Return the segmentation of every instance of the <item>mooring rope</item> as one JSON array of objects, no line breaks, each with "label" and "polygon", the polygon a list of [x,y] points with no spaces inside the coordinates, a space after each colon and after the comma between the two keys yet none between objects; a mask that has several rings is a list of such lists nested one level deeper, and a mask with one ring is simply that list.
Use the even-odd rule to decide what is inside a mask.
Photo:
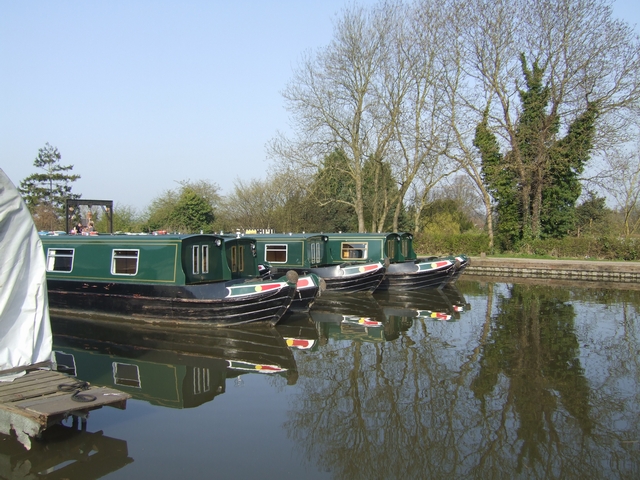
[{"label": "mooring rope", "polygon": [[84,381],[80,381],[73,384],[62,384],[58,385],[58,391],[67,392],[74,392],[71,396],[71,400],[78,402],[91,402],[96,400],[96,397],[92,395],[79,393],[90,388],[90,384]]}]

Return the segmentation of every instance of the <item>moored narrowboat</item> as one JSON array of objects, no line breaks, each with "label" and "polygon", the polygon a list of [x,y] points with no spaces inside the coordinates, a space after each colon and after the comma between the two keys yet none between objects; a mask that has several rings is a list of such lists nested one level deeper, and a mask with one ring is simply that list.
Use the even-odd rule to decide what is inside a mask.
[{"label": "moored narrowboat", "polygon": [[413,249],[412,242],[412,236],[395,233],[338,233],[328,235],[328,249],[332,256],[332,260],[339,259],[350,259],[354,262],[368,262],[378,260],[384,262],[386,266],[386,273],[377,290],[386,290],[390,289],[409,290],[443,286],[451,280],[455,270],[455,261],[449,258],[441,258],[430,260],[418,259]]},{"label": "moored narrowboat", "polygon": [[53,311],[82,311],[129,316],[132,321],[138,319],[150,323],[169,322],[180,324],[211,324],[225,326],[260,321],[275,325],[289,307],[296,293],[297,273],[291,272],[282,278],[265,281],[259,278],[254,239],[201,234],[197,235],[117,235],[75,236],[71,235],[41,236],[46,259],[49,305]]},{"label": "moored narrowboat", "polygon": [[[431,262],[445,259],[453,262],[455,266],[454,272],[447,283],[453,283],[459,278],[470,263],[470,260],[468,256],[463,254],[456,254],[458,255],[441,256],[443,257],[431,256],[421,259],[422,261]],[[413,248],[413,234],[405,232],[400,234],[400,248],[402,252],[406,252],[407,256],[404,258],[418,259]]]},{"label": "moored narrowboat", "polygon": [[300,275],[312,273],[323,279],[326,286],[326,292],[332,292],[353,293],[358,292],[373,292],[379,285],[385,275],[385,267],[379,260],[353,262],[347,258],[338,258],[328,249],[329,243],[329,237],[324,234],[261,234],[252,236],[256,240],[258,255],[258,261],[263,265],[269,265],[271,274],[279,275],[286,270],[294,270]]}]

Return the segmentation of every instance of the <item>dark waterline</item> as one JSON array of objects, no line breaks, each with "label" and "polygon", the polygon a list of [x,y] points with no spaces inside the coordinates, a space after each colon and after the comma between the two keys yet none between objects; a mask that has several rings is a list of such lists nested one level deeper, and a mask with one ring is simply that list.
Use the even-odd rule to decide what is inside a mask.
[{"label": "dark waterline", "polygon": [[113,386],[132,395],[125,411],[107,408],[91,412],[84,431],[69,420],[61,429],[53,429],[28,452],[13,438],[0,436],[0,479],[31,474],[38,478],[279,478],[391,479],[396,478],[640,478],[640,329],[638,322],[640,291],[549,284],[477,282],[470,276],[459,280],[456,288],[399,295],[323,296],[308,315],[293,316],[276,328],[211,329],[206,331],[154,329],[133,330],[111,324],[92,325],[77,319],[52,318],[55,345],[61,363],[92,384]]}]

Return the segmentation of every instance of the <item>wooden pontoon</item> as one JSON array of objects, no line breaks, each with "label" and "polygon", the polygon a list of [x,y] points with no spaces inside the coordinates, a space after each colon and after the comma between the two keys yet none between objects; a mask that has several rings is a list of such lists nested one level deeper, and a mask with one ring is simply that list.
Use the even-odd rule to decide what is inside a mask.
[{"label": "wooden pontoon", "polygon": [[[31,445],[31,439],[39,436],[48,428],[72,416],[86,419],[89,412],[106,405],[122,409],[126,409],[126,401],[131,395],[110,388],[94,387],[62,373],[52,370],[30,367],[24,375],[9,382],[0,382],[0,432],[8,436],[13,431],[21,443],[28,449]],[[1,373],[16,373],[5,371]]]}]

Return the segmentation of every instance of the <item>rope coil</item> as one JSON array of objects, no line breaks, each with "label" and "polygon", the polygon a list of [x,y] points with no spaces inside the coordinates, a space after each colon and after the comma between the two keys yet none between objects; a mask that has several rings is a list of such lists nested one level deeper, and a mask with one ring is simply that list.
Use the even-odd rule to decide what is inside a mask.
[{"label": "rope coil", "polygon": [[78,402],[91,402],[96,400],[96,397],[92,395],[79,393],[90,388],[90,384],[84,381],[80,381],[73,384],[62,384],[58,385],[58,391],[65,392],[74,392],[71,396],[71,400]]}]

